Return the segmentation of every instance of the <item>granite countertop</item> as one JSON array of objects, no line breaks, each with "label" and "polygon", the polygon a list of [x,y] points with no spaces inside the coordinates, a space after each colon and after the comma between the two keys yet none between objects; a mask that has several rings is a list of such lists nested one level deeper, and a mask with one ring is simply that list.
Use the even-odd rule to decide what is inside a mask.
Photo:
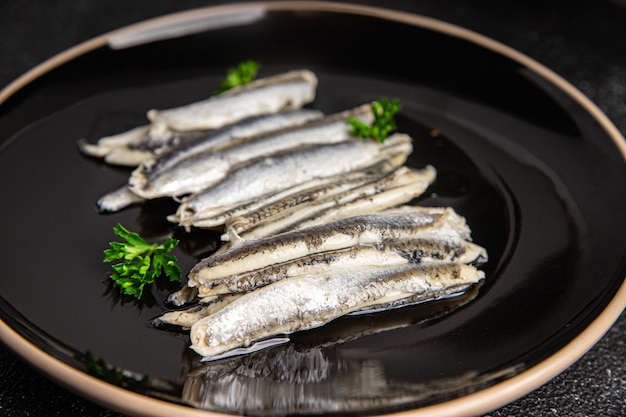
[{"label": "granite countertop", "polygon": [[[555,71],[583,92],[603,110],[622,133],[626,133],[626,0],[572,0],[566,4],[555,0],[516,2],[450,0],[445,2],[430,0],[417,1],[398,0],[384,2],[385,7],[400,9],[447,21],[481,33],[521,51]],[[25,71],[67,48],[105,32],[136,22],[167,13],[215,4],[207,0],[128,0],[122,3],[105,0],[59,0],[52,2],[21,0],[0,2],[0,88],[5,86]],[[626,314],[620,318],[601,340],[577,362],[550,382],[511,404],[487,414],[492,417],[515,416],[556,416],[565,417],[626,415]],[[41,376],[4,347],[0,346],[0,416],[120,416],[120,414],[81,398]],[[381,5],[376,1],[355,1],[351,3]]]}]

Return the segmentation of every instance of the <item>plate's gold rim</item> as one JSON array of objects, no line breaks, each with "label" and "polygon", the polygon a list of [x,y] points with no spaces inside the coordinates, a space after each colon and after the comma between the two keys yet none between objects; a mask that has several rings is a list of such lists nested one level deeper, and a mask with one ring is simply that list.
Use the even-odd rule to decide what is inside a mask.
[{"label": "plate's gold rim", "polygon": [[[581,92],[562,77],[523,53],[485,36],[450,23],[419,15],[375,7],[352,4],[320,1],[272,1],[220,5],[188,10],[146,20],[93,38],[56,55],[30,70],[0,91],[0,105],[19,90],[51,70],[86,53],[109,44],[111,39],[137,31],[205,16],[219,16],[225,13],[235,13],[252,8],[270,11],[334,12],[366,15],[409,24],[464,39],[512,59],[540,74],[569,95],[589,112],[609,135],[626,161],[626,141],[619,131],[603,112]],[[462,417],[480,415],[501,407],[529,393],[552,379],[579,359],[610,329],[626,307],[626,282],[624,282],[604,310],[577,336],[564,347],[540,363],[517,375],[475,393],[434,405],[408,411],[390,414],[394,416],[429,417]],[[48,377],[68,389],[90,400],[123,413],[135,416],[166,417],[173,415],[188,417],[226,416],[225,414],[197,409],[138,394],[112,385],[78,370],[47,354],[24,338],[4,322],[0,320],[0,339],[19,356]]]}]

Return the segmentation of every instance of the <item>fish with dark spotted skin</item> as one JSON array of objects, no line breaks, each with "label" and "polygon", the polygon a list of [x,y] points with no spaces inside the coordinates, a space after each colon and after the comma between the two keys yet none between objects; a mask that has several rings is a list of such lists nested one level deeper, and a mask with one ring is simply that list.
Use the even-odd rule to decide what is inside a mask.
[{"label": "fish with dark spotted skin", "polygon": [[289,279],[279,281],[243,295],[217,311],[195,322],[190,328],[191,349],[207,360],[236,348],[249,346],[255,342],[279,335],[284,335],[321,326],[343,315],[366,309],[374,310],[392,308],[415,302],[422,296],[430,299],[444,296],[448,293],[462,291],[484,279],[484,273],[473,266],[455,263],[451,264],[413,264],[339,269],[310,275],[302,275]]},{"label": "fish with dark spotted skin", "polygon": [[221,213],[245,202],[254,200],[269,194],[319,178],[329,177],[362,169],[382,161],[397,158],[401,165],[412,151],[411,137],[403,134],[395,134],[381,144],[376,142],[359,139],[352,139],[338,143],[313,146],[294,150],[258,160],[235,171],[214,186],[185,198],[174,216],[169,218],[174,221],[193,225],[193,217],[206,217]]}]

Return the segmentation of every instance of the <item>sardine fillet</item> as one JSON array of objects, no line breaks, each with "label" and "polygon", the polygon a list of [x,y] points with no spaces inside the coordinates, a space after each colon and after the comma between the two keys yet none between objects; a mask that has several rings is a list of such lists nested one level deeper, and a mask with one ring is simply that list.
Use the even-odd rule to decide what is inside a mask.
[{"label": "sardine fillet", "polygon": [[405,266],[353,269],[346,269],[313,275],[307,275],[277,282],[244,295],[222,309],[196,322],[191,328],[191,348],[203,357],[208,358],[268,337],[319,327],[339,317],[361,309],[400,300],[420,294],[431,292],[439,294],[446,289],[453,291],[460,286],[465,287],[484,279],[484,274],[473,266],[461,264],[437,265],[418,265],[410,264]]}]

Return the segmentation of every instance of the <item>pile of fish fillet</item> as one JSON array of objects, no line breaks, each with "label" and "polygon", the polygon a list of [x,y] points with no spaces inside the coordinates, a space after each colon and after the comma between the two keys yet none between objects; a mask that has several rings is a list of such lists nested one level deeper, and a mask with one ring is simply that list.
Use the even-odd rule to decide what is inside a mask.
[{"label": "pile of fish fillet", "polygon": [[191,348],[206,360],[244,353],[282,342],[293,332],[316,328],[347,314],[371,313],[459,295],[484,279],[484,272],[477,268],[488,259],[486,249],[472,242],[471,231],[464,218],[449,207],[423,207],[409,203],[424,193],[437,177],[435,167],[427,166],[417,169],[404,165],[412,149],[412,137],[398,131],[382,142],[354,137],[348,119],[355,118],[369,124],[375,120],[371,102],[329,116],[307,106],[314,103],[319,78],[310,70],[295,70],[263,78],[186,106],[164,110],[149,110],[146,125],[90,143],[83,139],[77,144],[83,153],[110,163],[134,167],[126,184],[102,197],[97,204],[102,212],[112,212],[156,198],[172,198],[180,205],[167,219],[184,230],[198,228],[222,230],[222,247],[193,266],[184,287],[167,298],[176,308],[164,313],[157,321],[190,330]]}]

